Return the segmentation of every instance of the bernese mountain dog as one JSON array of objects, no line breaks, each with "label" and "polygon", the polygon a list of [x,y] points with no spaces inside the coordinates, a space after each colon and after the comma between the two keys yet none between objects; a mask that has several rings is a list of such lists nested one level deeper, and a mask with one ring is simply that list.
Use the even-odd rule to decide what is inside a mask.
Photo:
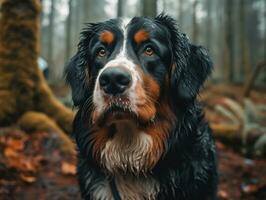
[{"label": "bernese mountain dog", "polygon": [[73,125],[73,134],[76,141],[78,152],[78,177],[82,198],[88,200],[92,199],[99,200],[149,200],[199,200],[216,199],[217,178],[215,145],[211,131],[204,117],[203,110],[196,97],[203,83],[212,70],[212,64],[204,48],[190,43],[188,37],[179,31],[174,19],[167,15],[161,14],[154,18],[136,17],[126,22],[121,19],[113,19],[99,23],[90,23],[82,30],[77,52],[66,67],[66,78],[72,89],[73,102],[78,109]]}]

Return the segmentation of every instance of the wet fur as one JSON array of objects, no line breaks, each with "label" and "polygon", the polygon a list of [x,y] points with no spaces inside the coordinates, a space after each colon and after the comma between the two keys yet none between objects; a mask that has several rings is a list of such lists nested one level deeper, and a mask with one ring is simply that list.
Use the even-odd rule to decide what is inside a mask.
[{"label": "wet fur", "polygon": [[[136,95],[149,99],[142,109],[137,109],[137,114],[133,121],[123,123],[125,127],[115,124],[114,131],[109,125],[105,127],[94,122],[93,117],[95,112],[92,101],[96,79],[98,71],[95,67],[88,47],[91,39],[100,30],[120,26],[119,20],[112,20],[97,24],[89,24],[82,33],[77,54],[73,57],[66,69],[67,79],[72,88],[73,100],[75,104],[79,109],[74,121],[74,136],[79,150],[78,175],[81,192],[84,199],[112,199],[109,182],[112,177],[115,181],[117,188],[122,199],[162,199],[197,200],[216,199],[217,180],[215,146],[212,135],[204,116],[201,105],[197,102],[197,95],[203,83],[212,70],[212,64],[204,48],[191,44],[186,36],[179,31],[173,19],[166,15],[160,15],[154,19],[141,18],[133,18],[130,24],[135,24],[141,31],[144,24],[157,26],[157,30],[163,32],[168,39],[163,39],[171,52],[160,59],[164,66],[154,68],[153,72],[147,72],[142,66],[139,73],[142,78],[142,87]],[[140,42],[147,38],[140,35],[136,38]],[[152,34],[148,37],[157,37]]]}]

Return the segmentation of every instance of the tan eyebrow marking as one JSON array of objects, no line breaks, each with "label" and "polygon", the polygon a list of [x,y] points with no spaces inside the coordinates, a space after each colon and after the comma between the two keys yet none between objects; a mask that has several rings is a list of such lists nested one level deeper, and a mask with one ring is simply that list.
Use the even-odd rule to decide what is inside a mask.
[{"label": "tan eyebrow marking", "polygon": [[134,39],[137,44],[141,44],[140,43],[145,41],[149,39],[149,33],[147,31],[143,30],[139,30],[139,31],[135,33],[134,38]]},{"label": "tan eyebrow marking", "polygon": [[105,31],[101,33],[100,36],[100,41],[102,41],[104,43],[111,44],[113,42],[114,38],[114,34],[111,32],[109,31]]}]

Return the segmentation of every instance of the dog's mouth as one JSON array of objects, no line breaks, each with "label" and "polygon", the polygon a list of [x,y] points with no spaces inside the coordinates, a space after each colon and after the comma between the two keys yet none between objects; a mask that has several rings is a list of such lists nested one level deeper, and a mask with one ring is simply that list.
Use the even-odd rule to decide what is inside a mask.
[{"label": "dog's mouth", "polygon": [[97,120],[99,126],[110,126],[111,124],[118,123],[122,123],[126,121],[130,121],[136,124],[136,126],[141,127],[145,127],[149,125],[150,123],[154,122],[155,117],[152,118],[148,121],[143,122],[138,118],[138,114],[132,110],[132,106],[130,100],[126,97],[121,97],[123,96],[119,97],[112,97],[108,99],[106,108],[99,116]]},{"label": "dog's mouth", "polygon": [[106,98],[106,104],[107,104],[106,108],[100,115],[97,120],[100,126],[101,125],[107,125],[107,126],[113,123],[121,121],[133,121],[131,120],[135,121],[137,118],[137,114],[132,111],[131,109],[131,105],[130,100],[126,97],[118,96],[120,97],[110,97]]},{"label": "dog's mouth", "polygon": [[119,105],[112,105],[112,106],[108,108],[105,112],[100,115],[98,119],[99,125],[107,125],[107,126],[113,123],[125,121],[136,121],[137,119],[137,118],[136,114],[129,109]]}]

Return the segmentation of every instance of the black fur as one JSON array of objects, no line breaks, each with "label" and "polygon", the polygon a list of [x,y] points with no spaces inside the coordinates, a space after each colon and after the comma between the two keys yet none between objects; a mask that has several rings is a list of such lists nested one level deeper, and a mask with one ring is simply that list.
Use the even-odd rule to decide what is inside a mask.
[{"label": "black fur", "polygon": [[[210,130],[202,112],[202,108],[197,101],[196,97],[204,81],[210,73],[212,68],[212,64],[204,48],[189,43],[188,38],[177,29],[176,22],[170,17],[166,15],[159,15],[155,19],[139,18],[134,18],[130,24],[135,24],[135,30],[139,27],[155,24],[166,36],[162,39],[171,51],[161,58],[159,63],[157,60],[158,66],[162,63],[162,67],[157,68],[158,71],[150,71],[148,67],[143,70],[153,75],[162,87],[164,86],[162,76],[167,73],[170,78],[170,92],[169,96],[172,96],[171,106],[175,113],[177,121],[171,132],[167,142],[167,150],[152,171],[151,175],[160,183],[160,190],[157,199],[164,200],[176,199],[181,200],[197,200],[216,199],[217,178],[216,165],[216,157],[214,141]],[[80,108],[75,118],[73,134],[76,140],[79,152],[78,171],[79,182],[82,195],[84,199],[90,199],[90,192],[95,185],[107,177],[107,176],[94,160],[92,156],[92,144],[88,136],[94,131],[91,127],[91,119],[87,119],[91,112],[91,97],[93,93],[94,84],[100,63],[94,59],[90,49],[93,38],[97,32],[102,29],[110,29],[120,37],[119,32],[120,20],[112,20],[97,24],[89,24],[87,28],[82,32],[77,54],[71,60],[66,69],[67,79],[71,86],[74,104]],[[140,60],[132,51],[132,58],[136,60]],[[110,47],[112,52],[116,51],[116,47]],[[141,64],[146,65],[144,61],[139,61]]]}]

